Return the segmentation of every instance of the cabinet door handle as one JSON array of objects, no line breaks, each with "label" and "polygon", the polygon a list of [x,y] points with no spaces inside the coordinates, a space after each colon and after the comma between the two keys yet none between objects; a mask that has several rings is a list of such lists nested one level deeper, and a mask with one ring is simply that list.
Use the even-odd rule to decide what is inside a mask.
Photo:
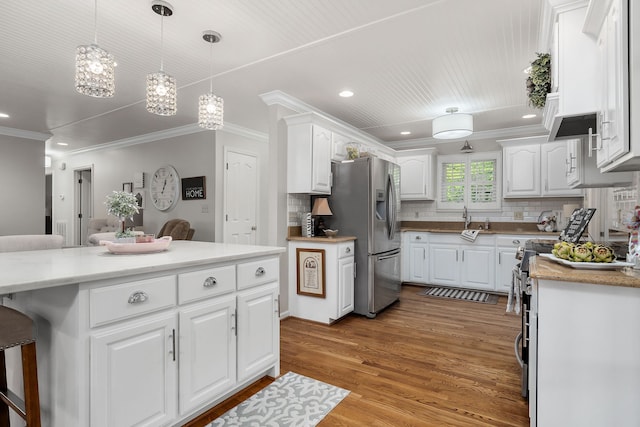
[{"label": "cabinet door handle", "polygon": [[176,350],[175,333],[175,329],[172,329],[172,332],[170,337],[172,344],[171,342],[172,347],[170,351],[169,352],[172,356],[173,361],[176,361]]},{"label": "cabinet door handle", "polygon": [[348,246],[345,250],[345,253],[349,253],[351,252],[351,248],[349,247]]},{"label": "cabinet door handle", "polygon": [[499,258],[498,263],[501,264],[501,252],[498,252]]},{"label": "cabinet door handle", "polygon": [[265,274],[266,272],[264,268],[262,267],[260,267],[256,270],[255,275],[256,276],[261,276]]},{"label": "cabinet door handle", "polygon": [[215,286],[217,283],[217,281],[215,277],[207,277],[204,282],[203,285],[203,287],[208,288]]},{"label": "cabinet door handle", "polygon": [[416,240],[420,240],[423,238],[420,236],[416,236],[415,238]]},{"label": "cabinet door handle", "polygon": [[522,242],[518,239],[514,239],[513,241],[512,239],[512,243],[515,245],[518,245]]},{"label": "cabinet door handle", "polygon": [[231,328],[234,332],[234,335],[238,336],[237,335],[237,318],[235,310],[231,314]]},{"label": "cabinet door handle", "polygon": [[458,249],[456,249],[456,262],[458,262]]},{"label": "cabinet door handle", "polygon": [[464,262],[464,258],[465,250],[462,250],[462,262]]},{"label": "cabinet door handle", "polygon": [[277,314],[279,314],[279,298],[275,298],[274,301],[275,310],[273,311]]},{"label": "cabinet door handle", "polygon": [[148,294],[143,291],[136,291],[130,295],[128,299],[128,303],[131,304],[135,304],[142,303],[148,300],[149,297]]}]

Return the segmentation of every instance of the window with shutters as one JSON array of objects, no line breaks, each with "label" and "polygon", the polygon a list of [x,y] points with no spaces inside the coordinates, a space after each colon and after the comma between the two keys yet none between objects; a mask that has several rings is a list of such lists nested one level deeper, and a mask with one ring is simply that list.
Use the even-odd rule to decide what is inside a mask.
[{"label": "window with shutters", "polygon": [[442,210],[460,210],[465,206],[471,210],[496,210],[500,208],[500,183],[499,174],[500,152],[487,152],[458,155],[446,155],[438,156],[438,177],[439,181],[437,201],[437,209]]}]

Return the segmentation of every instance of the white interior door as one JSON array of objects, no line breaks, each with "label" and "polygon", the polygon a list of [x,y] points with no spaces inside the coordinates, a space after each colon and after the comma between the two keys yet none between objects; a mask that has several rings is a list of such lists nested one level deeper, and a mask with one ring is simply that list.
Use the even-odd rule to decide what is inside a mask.
[{"label": "white interior door", "polygon": [[224,209],[225,213],[224,230],[224,243],[249,244],[256,244],[258,187],[257,183],[257,155],[230,150],[225,152],[225,172]]}]

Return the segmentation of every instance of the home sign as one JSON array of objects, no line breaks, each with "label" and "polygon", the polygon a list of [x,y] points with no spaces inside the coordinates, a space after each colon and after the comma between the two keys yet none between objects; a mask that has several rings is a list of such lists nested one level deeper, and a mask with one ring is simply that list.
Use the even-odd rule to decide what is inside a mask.
[{"label": "home sign", "polygon": [[198,177],[182,178],[182,200],[189,200],[206,199],[206,181],[205,176]]}]

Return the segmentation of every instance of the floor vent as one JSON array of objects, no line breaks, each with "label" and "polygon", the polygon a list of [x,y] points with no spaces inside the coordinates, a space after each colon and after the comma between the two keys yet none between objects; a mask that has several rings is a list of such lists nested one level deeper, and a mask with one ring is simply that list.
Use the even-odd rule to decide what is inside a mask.
[{"label": "floor vent", "polygon": [[450,299],[492,304],[496,304],[498,300],[498,295],[492,294],[486,292],[466,289],[439,287],[428,287],[419,293],[419,294],[424,296]]}]

